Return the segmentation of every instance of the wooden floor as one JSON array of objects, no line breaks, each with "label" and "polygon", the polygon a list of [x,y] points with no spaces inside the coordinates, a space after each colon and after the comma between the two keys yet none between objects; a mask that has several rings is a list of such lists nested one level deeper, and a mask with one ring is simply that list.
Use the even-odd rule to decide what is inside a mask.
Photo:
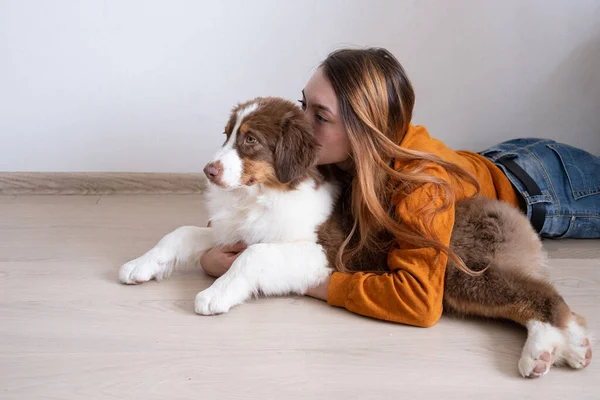
[{"label": "wooden floor", "polygon": [[[184,224],[206,224],[201,196],[111,196],[0,196],[0,399],[345,399],[600,399],[600,360],[595,360],[587,370],[577,371],[557,367],[539,381],[519,378],[516,365],[526,333],[518,327],[506,323],[456,320],[446,317],[432,329],[421,329],[367,319],[309,298],[296,297],[256,300],[233,309],[229,314],[213,317],[201,317],[193,313],[193,296],[212,282],[198,269],[178,272],[170,281],[132,286],[119,285],[117,278],[118,266],[148,250],[164,233]],[[551,259],[551,277],[573,309],[587,317],[592,331],[600,332],[600,241],[546,241]]]}]

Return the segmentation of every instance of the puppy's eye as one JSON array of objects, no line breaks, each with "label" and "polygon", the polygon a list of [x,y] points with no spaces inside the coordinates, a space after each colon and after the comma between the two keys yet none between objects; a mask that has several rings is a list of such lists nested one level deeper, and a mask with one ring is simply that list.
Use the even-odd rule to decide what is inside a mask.
[{"label": "puppy's eye", "polygon": [[257,142],[256,138],[252,137],[254,136],[246,135],[245,140],[246,143],[251,144],[256,144]]}]

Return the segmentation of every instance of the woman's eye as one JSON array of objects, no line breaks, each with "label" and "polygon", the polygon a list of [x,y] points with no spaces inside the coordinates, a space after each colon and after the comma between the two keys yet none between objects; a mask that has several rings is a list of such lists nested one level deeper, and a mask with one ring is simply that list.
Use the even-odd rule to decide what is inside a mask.
[{"label": "woman's eye", "polygon": [[245,139],[246,143],[251,144],[256,144],[257,142],[257,140],[253,137],[249,135],[247,135]]},{"label": "woman's eye", "polygon": [[316,114],[316,119],[322,122],[327,122],[327,119],[326,119],[319,114]]},{"label": "woman's eye", "polygon": [[302,99],[297,101],[301,104],[301,107],[304,112],[306,109],[306,102]]}]

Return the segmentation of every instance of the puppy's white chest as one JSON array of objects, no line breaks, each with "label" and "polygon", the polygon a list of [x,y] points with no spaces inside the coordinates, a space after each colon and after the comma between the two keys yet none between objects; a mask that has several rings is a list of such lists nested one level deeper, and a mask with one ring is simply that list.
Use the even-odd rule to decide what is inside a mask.
[{"label": "puppy's white chest", "polygon": [[316,229],[329,217],[337,192],[333,185],[324,185],[316,190],[310,182],[299,185],[297,190],[285,192],[270,189],[259,191],[257,187],[256,193],[239,193],[224,191],[214,188],[208,193],[208,201],[209,217],[215,230],[217,242],[227,244],[243,241],[247,244],[304,241],[317,242]]}]

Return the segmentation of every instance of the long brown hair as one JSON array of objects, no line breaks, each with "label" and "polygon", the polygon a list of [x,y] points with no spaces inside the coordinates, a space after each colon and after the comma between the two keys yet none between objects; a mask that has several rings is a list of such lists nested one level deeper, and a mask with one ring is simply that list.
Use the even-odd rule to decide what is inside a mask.
[{"label": "long brown hair", "polygon": [[[446,254],[460,268],[470,274],[476,274],[467,267],[460,258],[439,240],[432,228],[434,216],[450,208],[457,198],[448,181],[429,174],[425,170],[433,164],[443,167],[452,182],[469,182],[479,191],[478,182],[470,173],[455,164],[447,162],[432,154],[403,148],[398,146],[410,126],[415,98],[414,90],[401,64],[389,51],[379,48],[360,49],[345,49],[334,51],[321,64],[324,73],[334,89],[339,105],[340,113],[349,138],[355,170],[351,186],[351,208],[354,219],[354,224],[351,232],[340,249],[336,269],[349,272],[344,263],[362,249],[382,249],[377,239],[379,232],[387,231],[396,239],[421,247],[429,247]],[[391,200],[394,195],[405,195],[425,184],[431,184],[435,193],[434,199],[420,210],[423,220],[424,231],[402,223],[391,215]],[[353,248],[348,248],[353,235],[360,235]],[[403,167],[395,169],[393,162],[398,163]]]}]

